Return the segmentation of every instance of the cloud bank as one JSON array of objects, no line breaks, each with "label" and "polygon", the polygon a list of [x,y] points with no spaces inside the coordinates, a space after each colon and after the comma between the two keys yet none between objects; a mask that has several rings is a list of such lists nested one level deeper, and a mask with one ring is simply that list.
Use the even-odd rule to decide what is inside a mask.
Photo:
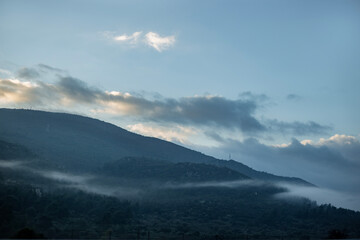
[{"label": "cloud bank", "polygon": [[[307,134],[321,134],[331,129],[314,122],[303,123],[299,122],[284,122],[276,120],[270,120],[260,121],[256,116],[256,112],[261,106],[257,97],[251,97],[248,92],[244,98],[230,99],[220,96],[212,95],[196,96],[177,98],[162,98],[148,99],[139,94],[132,94],[116,91],[104,91],[89,85],[83,81],[66,74],[63,70],[42,64],[34,68],[21,69],[17,74],[22,77],[0,79],[0,106],[27,107],[46,107],[58,109],[84,108],[94,113],[107,114],[155,123],[203,127],[226,129],[231,131],[238,130],[245,134],[253,134],[265,132],[279,132],[302,135]],[[51,72],[55,75],[56,81],[51,83],[40,80],[42,72]]]},{"label": "cloud bank", "polygon": [[263,144],[253,138],[249,138],[243,141],[239,141],[232,139],[225,139],[220,136],[209,133],[207,134],[218,141],[220,145],[218,147],[209,149],[201,149],[216,156],[220,153],[224,155],[231,153],[234,158],[258,170],[264,171],[280,175],[299,177],[308,181],[318,186],[345,193],[356,193],[359,197],[360,193],[359,185],[360,187],[360,142],[355,136],[341,135],[337,134],[327,139],[322,138],[317,142],[306,140],[299,141],[295,138],[290,143],[272,146]]}]

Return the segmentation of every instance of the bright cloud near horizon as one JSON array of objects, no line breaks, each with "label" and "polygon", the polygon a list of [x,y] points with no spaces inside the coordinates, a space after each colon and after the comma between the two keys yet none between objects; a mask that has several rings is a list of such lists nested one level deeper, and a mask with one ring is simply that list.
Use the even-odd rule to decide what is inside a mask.
[{"label": "bright cloud near horizon", "polygon": [[281,175],[300,177],[334,191],[359,192],[352,186],[360,184],[358,176],[360,161],[360,112],[358,108],[360,101],[360,44],[360,6],[356,0],[282,1],[230,1],[226,4],[219,0],[206,2],[182,1],[90,1],[17,1],[3,0],[0,6],[0,108],[26,108],[77,113],[105,120],[138,133],[168,140],[219,158],[227,158],[230,154],[235,159],[259,170]]}]

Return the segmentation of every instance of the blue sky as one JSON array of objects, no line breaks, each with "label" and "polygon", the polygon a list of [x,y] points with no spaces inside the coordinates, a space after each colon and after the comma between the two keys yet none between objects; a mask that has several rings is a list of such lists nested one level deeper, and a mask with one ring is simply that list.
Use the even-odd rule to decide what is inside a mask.
[{"label": "blue sky", "polygon": [[[329,148],[331,152],[339,153],[360,168],[360,161],[354,152],[358,152],[360,128],[360,94],[360,1],[310,0],[297,1],[293,0],[182,1],[79,1],[39,1],[0,0],[0,107],[30,107],[36,109],[73,112],[105,120],[141,134],[163,138],[226,159],[229,153],[236,159],[258,169],[285,175],[292,174],[322,183],[327,181],[307,175],[305,166],[300,172],[291,172],[285,163],[260,161],[256,153],[261,149],[269,153],[275,160],[284,158],[282,151],[268,150],[275,148],[295,148],[297,141],[306,146],[316,149]],[[303,157],[300,153],[292,158],[299,163]],[[350,142],[351,148],[346,148],[346,142]],[[257,151],[249,151],[250,145]],[[282,164],[283,168],[278,168],[276,164]]]}]

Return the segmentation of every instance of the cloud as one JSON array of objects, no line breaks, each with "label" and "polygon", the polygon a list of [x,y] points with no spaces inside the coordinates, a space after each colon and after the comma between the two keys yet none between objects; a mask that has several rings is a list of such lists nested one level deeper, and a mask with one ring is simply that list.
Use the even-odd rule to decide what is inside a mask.
[{"label": "cloud", "polygon": [[21,166],[24,162],[22,161],[18,161],[10,160],[12,161],[1,160],[0,163],[0,167],[3,168],[18,169],[20,165]]},{"label": "cloud", "polygon": [[280,121],[276,119],[271,119],[273,120],[267,120],[267,125],[269,130],[274,132],[286,134],[288,133],[293,134],[300,136],[307,135],[325,134],[329,132],[332,128],[329,126],[325,126],[315,122],[311,121],[310,121],[306,123],[296,121],[294,122],[288,122]]},{"label": "cloud", "polygon": [[332,204],[333,206],[346,208],[358,211],[360,211],[360,204],[359,200],[360,196],[359,192],[354,195],[351,194],[333,190],[326,188],[312,187],[287,183],[285,182],[272,183],[256,180],[249,179],[251,180],[224,181],[216,182],[218,181],[208,182],[193,183],[175,184],[167,183],[161,188],[170,189],[177,189],[200,188],[207,188],[211,187],[220,188],[231,188],[254,187],[277,187],[281,192],[275,194],[274,197],[280,199],[287,200],[291,200],[295,198],[306,198],[315,201],[319,204]]},{"label": "cloud", "polygon": [[38,68],[39,67],[41,71],[50,71],[60,73],[66,73],[66,71],[62,69],[58,68],[56,68],[43,64],[38,64]]},{"label": "cloud", "polygon": [[129,35],[128,34],[124,34],[118,35],[114,32],[108,31],[106,31],[101,33],[105,38],[120,44],[129,44],[133,46],[131,47],[137,46],[141,46],[138,44],[145,44],[155,49],[156,51],[161,52],[168,49],[169,48],[175,44],[175,36],[160,36],[158,33],[154,32],[150,32],[146,33],[143,37],[142,31],[135,32]]},{"label": "cloud", "polygon": [[107,93],[107,96],[103,96],[101,100],[104,107],[105,111],[122,115],[130,114],[136,116],[155,122],[168,122],[180,124],[212,125],[224,128],[230,128],[239,129],[245,132],[250,132],[263,130],[264,128],[253,115],[256,109],[256,105],[254,102],[239,100],[230,100],[222,97],[214,96],[202,96],[186,97],[178,99],[173,99],[169,98],[161,100],[150,100],[128,94],[116,93]]},{"label": "cloud", "polygon": [[126,187],[127,186],[112,186],[100,184],[98,183],[102,181],[98,177],[87,175],[77,175],[70,173],[66,173],[57,171],[49,170],[41,170],[37,168],[29,167],[30,162],[16,161],[6,161],[2,160],[0,163],[0,168],[2,168],[34,174],[52,181],[57,184],[54,186],[80,190],[85,192],[108,196],[123,198],[135,197],[142,192],[139,189]]},{"label": "cloud", "polygon": [[360,190],[358,186],[360,186],[360,154],[359,156],[360,147],[359,140],[352,136],[340,135],[335,135],[327,139],[322,139],[315,143],[308,140],[300,141],[293,139],[291,143],[272,146],[263,144],[253,138],[249,138],[243,141],[238,141],[233,139],[223,138],[217,135],[209,134],[221,144],[218,147],[205,149],[206,148],[197,149],[217,156],[227,156],[230,152],[234,159],[238,160],[247,165],[258,170],[268,172],[279,175],[297,177],[304,179],[318,186],[345,193],[352,193],[360,195]]},{"label": "cloud", "polygon": [[[194,96],[178,98],[163,98],[155,97],[151,99],[144,97],[140,94],[132,94],[115,91],[104,91],[90,86],[82,80],[75,78],[56,68],[42,64],[33,69],[26,69],[26,73],[36,72],[40,74],[45,70],[48,77],[49,72],[55,79],[55,83],[49,83],[38,80],[34,81],[27,81],[15,79],[0,79],[0,105],[18,107],[51,107],[60,110],[64,109],[68,111],[71,107],[77,108],[81,107],[96,114],[107,114],[115,116],[120,116],[139,121],[148,121],[154,123],[166,123],[186,126],[217,127],[221,129],[236,130],[252,135],[263,132],[303,135],[310,134],[318,134],[327,132],[330,128],[314,122],[303,123],[299,122],[284,122],[276,120],[265,120],[261,122],[254,116],[261,106],[260,102],[267,98],[266,96],[247,93],[245,98],[230,99],[220,96],[212,95]],[[178,140],[183,141],[179,135]],[[164,134],[162,138],[168,138]]]},{"label": "cloud", "polygon": [[40,77],[40,75],[37,70],[36,70],[32,68],[28,68],[24,67],[25,68],[21,68],[17,73],[17,75],[19,78],[30,79],[34,79]]},{"label": "cloud", "polygon": [[12,75],[13,74],[9,71],[5,69],[1,69],[0,67],[0,78],[2,74],[3,76],[7,77],[11,77]]},{"label": "cloud", "polygon": [[269,100],[269,97],[265,94],[255,94],[250,91],[246,91],[239,94],[239,96],[240,98],[250,100],[255,101],[260,103],[265,102]]},{"label": "cloud", "polygon": [[354,194],[350,194],[325,188],[311,187],[302,186],[294,185],[282,183],[278,185],[288,190],[281,193],[276,194],[275,198],[287,199],[291,199],[295,197],[303,197],[315,201],[319,204],[327,204],[331,203],[333,206],[345,208],[360,211],[360,194],[358,193]]},{"label": "cloud", "polygon": [[38,85],[35,83],[27,81],[20,81],[16,79],[0,79],[0,104],[4,104],[4,105],[13,103],[18,104],[25,104],[25,105],[29,103],[31,104],[35,103],[39,104],[41,100],[41,97],[38,91]]},{"label": "cloud", "polygon": [[214,181],[206,182],[192,183],[192,182],[181,184],[177,184],[169,183],[164,185],[163,188],[173,189],[192,188],[206,188],[210,187],[225,188],[232,188],[249,187],[270,186],[271,186],[271,183],[267,183],[262,181],[254,180],[237,180],[235,181]]},{"label": "cloud", "polygon": [[83,184],[89,180],[93,178],[94,177],[86,176],[74,175],[72,174],[59,172],[57,171],[45,171],[33,170],[40,174],[44,177],[57,181],[68,183],[77,184]]},{"label": "cloud", "polygon": [[174,45],[175,41],[175,36],[170,36],[162,37],[158,34],[153,32],[149,32],[145,35],[146,39],[146,43],[150,46],[157,50],[159,52],[160,52],[167,49],[173,45]]},{"label": "cloud", "polygon": [[120,42],[127,42],[131,44],[135,44],[137,43],[140,36],[141,36],[142,32],[135,32],[131,35],[126,35],[126,34],[114,36],[111,38],[115,41]]},{"label": "cloud", "polygon": [[102,91],[98,89],[90,87],[84,82],[78,79],[68,76],[58,76],[58,81],[52,84],[39,81],[35,83],[8,79],[0,79],[0,104],[19,103],[38,105],[70,106],[72,104],[81,104],[93,108],[94,111],[143,119],[154,122],[168,122],[178,124],[215,126],[223,128],[238,129],[244,132],[252,132],[264,130],[265,128],[253,115],[257,107],[256,103],[251,101],[246,101],[241,99],[233,100],[218,96],[198,96],[175,99],[170,98],[150,100],[145,98],[115,91]]},{"label": "cloud", "polygon": [[86,83],[78,79],[68,76],[64,77],[60,76],[58,81],[55,87],[57,92],[62,95],[64,95],[69,99],[71,99],[77,102],[83,102],[90,103],[94,102],[98,99],[96,98],[101,98],[103,93],[100,91],[94,88],[90,88]]},{"label": "cloud", "polygon": [[197,133],[197,132],[194,128],[188,127],[184,127],[179,125],[175,126],[168,127],[160,126],[154,127],[156,126],[149,126],[144,124],[138,123],[136,124],[129,125],[128,124],[127,129],[133,132],[147,136],[150,136],[174,142],[183,143],[181,144],[187,143],[189,136],[198,134]]},{"label": "cloud", "polygon": [[327,139],[322,138],[316,143],[310,140],[304,140],[300,142],[304,145],[308,145],[307,144],[319,147],[324,146],[328,148],[333,149],[337,151],[341,154],[347,159],[354,163],[360,164],[360,142],[356,137],[352,136],[336,134]]},{"label": "cloud", "polygon": [[296,94],[288,94],[286,98],[287,100],[296,101],[303,99],[302,98],[302,97]]}]

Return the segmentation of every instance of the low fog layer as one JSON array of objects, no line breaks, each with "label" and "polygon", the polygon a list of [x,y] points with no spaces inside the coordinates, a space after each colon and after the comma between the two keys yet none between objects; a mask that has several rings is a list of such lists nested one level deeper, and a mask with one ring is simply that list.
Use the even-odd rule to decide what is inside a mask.
[{"label": "low fog layer", "polygon": [[336,207],[340,207],[360,211],[360,194],[356,193],[357,194],[350,194],[342,192],[324,188],[312,187],[301,186],[288,184],[281,184],[278,185],[285,188],[289,191],[277,194],[276,197],[283,199],[291,199],[295,197],[304,197],[315,201],[319,204],[331,204]]},{"label": "low fog layer", "polygon": [[8,161],[0,160],[0,168],[6,168],[9,170],[13,170],[18,171],[24,173],[31,173],[37,176],[48,179],[53,181],[54,185],[55,186],[75,189],[90,193],[116,197],[122,198],[126,198],[135,196],[139,194],[141,190],[137,189],[119,186],[113,186],[101,184],[101,180],[93,175],[77,175],[69,173],[65,173],[57,171],[49,170],[50,171],[36,169],[29,166],[29,162],[15,161]]},{"label": "low fog layer", "polygon": [[[0,163],[0,168],[4,168],[22,172],[32,173],[44,178],[54,181],[57,187],[62,187],[75,189],[90,193],[121,198],[131,198],[140,196],[143,191],[139,188],[133,188],[110,184],[105,184],[101,183],[101,177],[70,174],[57,171],[47,171],[35,169],[29,166],[29,162],[15,161],[4,161],[3,159]],[[294,198],[303,197],[315,201],[319,204],[331,204],[337,207],[341,207],[350,209],[360,211],[360,202],[357,200],[360,199],[360,195],[350,194],[325,188],[315,187],[310,187],[280,182],[273,185],[279,187],[287,191],[274,195],[274,197],[284,200],[290,200]],[[154,190],[169,189],[189,189],[194,188],[194,192],[198,188],[207,188],[211,187],[220,188],[230,188],[235,189],[243,187],[248,187],[271,186],[273,184],[258,180],[239,180],[235,181],[222,181],[200,182],[191,182],[179,184],[171,183],[157,183],[156,185],[152,184],[151,187]]]},{"label": "low fog layer", "polygon": [[[278,175],[298,177],[306,180],[316,185],[321,189],[328,189],[334,193],[339,194],[327,194],[330,192],[322,192],[326,195],[323,199],[338,206],[352,206],[353,199],[359,199],[360,193],[360,142],[356,137],[344,135],[335,135],[327,139],[321,139],[317,142],[306,140],[301,141],[294,139],[289,144],[275,145],[266,145],[253,138],[250,138],[243,141],[237,141],[233,139],[225,139],[213,134],[213,138],[218,141],[220,147],[208,148],[197,148],[216,156],[223,156],[231,152],[233,158],[257,170],[273,173]],[[312,196],[305,191],[304,191],[304,196]],[[300,194],[299,191],[294,191]],[[354,208],[359,209],[359,207]]]}]

